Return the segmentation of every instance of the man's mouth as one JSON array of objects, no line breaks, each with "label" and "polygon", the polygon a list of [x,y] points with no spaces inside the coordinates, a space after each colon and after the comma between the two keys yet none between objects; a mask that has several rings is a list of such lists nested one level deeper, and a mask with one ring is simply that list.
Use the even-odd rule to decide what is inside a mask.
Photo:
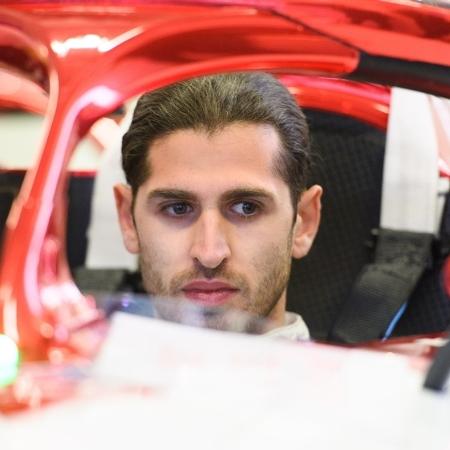
[{"label": "man's mouth", "polygon": [[185,297],[190,300],[197,303],[208,306],[218,306],[227,303],[231,298],[234,295],[240,290],[235,287],[224,282],[213,280],[195,280],[183,286],[182,291]]}]

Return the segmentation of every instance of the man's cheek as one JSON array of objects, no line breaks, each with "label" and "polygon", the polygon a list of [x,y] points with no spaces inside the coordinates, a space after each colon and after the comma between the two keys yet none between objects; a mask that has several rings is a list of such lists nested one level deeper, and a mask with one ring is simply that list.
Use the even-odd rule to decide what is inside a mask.
[{"label": "man's cheek", "polygon": [[259,247],[258,252],[252,260],[252,265],[258,274],[265,274],[269,271],[275,270],[274,268],[287,263],[290,261],[290,242],[266,242],[265,245]]},{"label": "man's cheek", "polygon": [[161,271],[177,270],[185,263],[187,251],[186,248],[186,241],[180,236],[175,234],[170,236],[162,236],[155,233],[155,238],[152,242],[152,250],[153,258]]},{"label": "man's cheek", "polygon": [[157,269],[159,273],[163,268],[170,265],[170,259],[168,253],[164,251],[164,247],[163,243],[157,240],[153,240],[155,241],[147,242],[142,246],[143,250],[141,255],[153,269]]}]

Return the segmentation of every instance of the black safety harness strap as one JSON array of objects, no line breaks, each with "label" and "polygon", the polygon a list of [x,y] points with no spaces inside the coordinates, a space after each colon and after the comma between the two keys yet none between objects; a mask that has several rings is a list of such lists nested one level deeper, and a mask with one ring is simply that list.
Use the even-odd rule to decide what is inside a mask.
[{"label": "black safety harness strap", "polygon": [[389,334],[389,329],[395,325],[416,285],[431,260],[431,247],[434,236],[430,233],[399,231],[387,229],[379,230],[374,263],[366,265],[362,270],[353,287],[351,293],[330,333],[330,340],[343,343],[357,343],[382,338]]},{"label": "black safety harness strap", "polygon": [[432,261],[431,248],[433,240],[439,233],[444,198],[439,195],[441,182],[438,167],[439,144],[429,98],[425,94],[406,90],[392,88],[383,176],[382,197],[379,232],[375,251],[374,262],[363,267],[337,320],[333,325],[329,336],[332,340],[345,343],[357,343],[376,339],[389,337],[395,325],[403,313],[409,299],[428,264]]}]

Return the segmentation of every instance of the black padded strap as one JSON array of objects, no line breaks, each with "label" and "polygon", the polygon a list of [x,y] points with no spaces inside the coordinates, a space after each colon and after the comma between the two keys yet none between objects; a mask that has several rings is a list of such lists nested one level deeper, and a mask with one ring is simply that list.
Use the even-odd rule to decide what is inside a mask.
[{"label": "black padded strap", "polygon": [[366,265],[362,270],[353,287],[350,296],[333,327],[329,337],[332,341],[344,343],[359,343],[384,337],[391,324],[398,319],[423,272],[430,262],[433,234],[380,229],[376,246],[374,263]]},{"label": "black padded strap", "polygon": [[450,373],[450,341],[448,341],[441,347],[440,347],[429,368],[424,383],[424,387],[436,391],[442,391],[446,388],[446,384]]}]

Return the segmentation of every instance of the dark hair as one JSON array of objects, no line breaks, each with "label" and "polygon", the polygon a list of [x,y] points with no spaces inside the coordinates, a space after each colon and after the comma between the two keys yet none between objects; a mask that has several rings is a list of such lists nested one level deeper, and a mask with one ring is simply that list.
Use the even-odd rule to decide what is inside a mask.
[{"label": "dark hair", "polygon": [[150,145],[155,139],[181,129],[202,129],[211,133],[218,130],[231,123],[242,122],[270,124],[278,131],[283,147],[276,163],[276,170],[289,187],[294,206],[301,191],[305,188],[307,173],[310,164],[309,137],[307,124],[303,113],[290,93],[281,83],[269,74],[258,72],[241,72],[199,77],[180,82],[142,95],[137,104],[131,125],[122,142],[122,164],[127,181],[131,185],[134,197],[140,186],[151,173],[147,157]]}]

